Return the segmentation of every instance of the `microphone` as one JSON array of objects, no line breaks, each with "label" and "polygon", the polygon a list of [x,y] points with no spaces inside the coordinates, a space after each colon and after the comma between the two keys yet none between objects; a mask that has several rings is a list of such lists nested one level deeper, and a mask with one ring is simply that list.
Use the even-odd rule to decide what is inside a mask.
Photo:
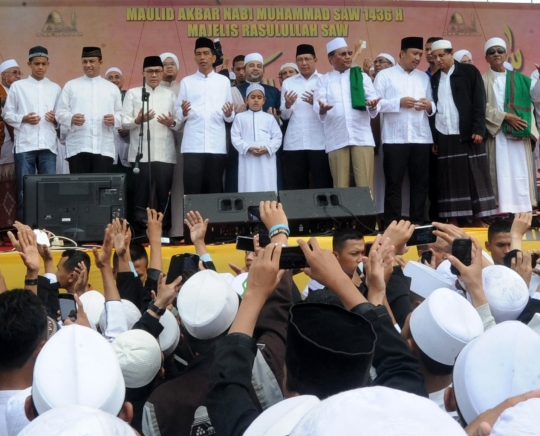
[{"label": "microphone", "polygon": [[137,175],[140,173],[139,163],[143,156],[143,154],[139,152],[138,152],[136,156],[135,164],[134,165],[133,172],[136,176]]}]

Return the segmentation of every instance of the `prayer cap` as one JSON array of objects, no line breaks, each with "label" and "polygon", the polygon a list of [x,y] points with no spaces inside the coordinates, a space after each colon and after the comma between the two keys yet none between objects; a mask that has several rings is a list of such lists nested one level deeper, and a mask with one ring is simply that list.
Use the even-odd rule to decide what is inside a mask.
[{"label": "prayer cap", "polygon": [[215,49],[214,42],[208,38],[204,37],[198,37],[196,41],[195,46],[195,50],[199,49],[200,48],[210,48],[213,54]]},{"label": "prayer cap", "polygon": [[[127,329],[131,330],[133,326],[142,316],[140,311],[135,304],[130,301],[125,299],[120,299],[123,305],[126,318]],[[107,326],[106,323],[106,311],[107,310],[103,309],[99,318],[99,325],[102,333],[105,332]]]},{"label": "prayer cap", "polygon": [[234,279],[230,284],[240,297],[243,297],[247,287],[248,272],[247,272],[240,274],[234,278]]},{"label": "prayer cap", "polygon": [[486,53],[488,49],[492,47],[499,46],[503,47],[505,49],[507,48],[506,43],[503,39],[498,37],[495,37],[490,39],[485,43],[484,48],[484,53]]},{"label": "prayer cap", "polygon": [[411,278],[411,283],[410,290],[421,297],[426,298],[437,289],[442,288],[449,288],[452,284],[444,279],[437,271],[432,268],[415,261],[409,261],[403,271],[403,274]]},{"label": "prayer cap", "polygon": [[184,285],[177,299],[178,312],[187,331],[195,338],[204,340],[214,338],[227,330],[231,325],[237,313],[239,305],[239,298],[233,288],[214,271],[210,270],[196,272]]},{"label": "prayer cap", "polygon": [[527,285],[520,275],[511,269],[501,265],[494,265],[486,267],[482,271],[482,280],[483,288],[493,316],[497,323],[509,320],[515,320],[521,313],[525,307],[529,299],[529,293]]},{"label": "prayer cap", "polygon": [[496,406],[509,398],[540,388],[540,336],[527,326],[519,321],[507,321],[490,329],[464,347],[456,361],[453,374],[453,386],[458,407],[467,424],[471,423],[478,415]]},{"label": "prayer cap", "polygon": [[529,436],[537,434],[540,428],[540,398],[531,398],[503,411],[495,423],[492,429],[491,436]]},{"label": "prayer cap", "polygon": [[302,395],[300,396],[292,397],[279,402],[266,410],[256,418],[244,433],[244,436],[288,436],[294,427],[307,412],[320,403],[319,399],[312,395]]},{"label": "prayer cap", "polygon": [[7,431],[7,436],[17,436],[30,422],[26,416],[25,407],[26,398],[31,395],[32,388],[28,387],[9,398],[5,408],[5,416]]},{"label": "prayer cap", "polygon": [[477,312],[466,299],[450,289],[441,288],[436,290],[412,312],[410,320],[410,328],[413,339],[421,350],[429,357],[435,361],[448,366],[453,366],[456,358],[466,344],[483,333],[484,329],[482,320]]},{"label": "prayer cap", "polygon": [[328,54],[340,48],[344,47],[348,47],[348,45],[345,39],[341,37],[339,37],[330,41],[326,44],[327,54]]},{"label": "prayer cap", "polygon": [[431,52],[433,52],[436,50],[452,49],[452,44],[451,42],[447,40],[442,39],[436,41],[432,43],[431,48]]},{"label": "prayer cap", "polygon": [[111,414],[89,407],[73,405],[58,407],[40,415],[27,426],[19,435],[22,436],[134,436],[135,432],[128,424],[119,418]]},{"label": "prayer cap", "polygon": [[168,58],[172,58],[174,61],[177,67],[179,67],[180,66],[179,61],[176,55],[172,53],[168,52],[164,52],[166,53],[163,53],[159,56],[162,62],[163,62]]},{"label": "prayer cap", "polygon": [[457,276],[451,272],[451,264],[449,260],[445,258],[439,265],[436,269],[436,272],[445,280],[450,284],[448,287],[453,290],[456,291],[455,283]]},{"label": "prayer cap", "polygon": [[94,325],[98,325],[100,318],[101,313],[105,310],[104,309],[105,298],[100,292],[93,290],[83,293],[79,298],[83,306],[84,311],[89,319]]},{"label": "prayer cap", "polygon": [[457,62],[461,62],[464,56],[468,56],[472,61],[472,55],[468,50],[462,49],[463,50],[459,50],[454,53],[454,58]]},{"label": "prayer cap", "polygon": [[105,76],[106,77],[112,72],[116,72],[120,74],[121,75],[123,75],[122,71],[119,68],[115,67],[111,67],[106,71]]},{"label": "prayer cap", "polygon": [[35,57],[44,57],[49,58],[48,50],[44,47],[40,46],[36,46],[29,49],[29,60]]},{"label": "prayer cap", "polygon": [[294,68],[298,73],[299,71],[299,69],[296,63],[293,62],[289,62],[284,64],[280,67],[280,71],[284,69],[285,68],[290,67]]},{"label": "prayer cap", "polygon": [[127,388],[139,388],[148,385],[154,378],[161,367],[161,349],[156,339],[146,331],[138,329],[134,329],[125,332],[121,334],[112,342],[112,346],[117,356],[124,379]]},{"label": "prayer cap", "polygon": [[164,354],[166,358],[173,353],[177,346],[179,342],[180,336],[180,329],[176,318],[171,311],[167,310],[160,318],[159,322],[164,328],[159,337],[159,343],[161,350]]},{"label": "prayer cap", "polygon": [[263,93],[263,97],[265,95],[265,91],[263,86],[257,83],[253,83],[247,88],[246,93],[246,97],[248,97],[249,96],[251,92],[257,91],[261,91]]},{"label": "prayer cap", "polygon": [[98,47],[83,47],[82,53],[82,57],[102,57],[102,53],[100,48]]},{"label": "prayer cap", "polygon": [[402,391],[380,386],[375,386],[351,390],[346,392],[342,392],[323,401],[308,412],[291,432],[289,436],[326,436],[360,434],[364,436],[402,436],[406,435],[423,436],[466,436],[465,432],[456,421],[438,407],[432,400]]},{"label": "prayer cap", "polygon": [[313,46],[309,44],[301,44],[297,46],[296,55],[297,56],[305,54],[310,54],[316,57],[316,55],[315,50]]},{"label": "prayer cap", "polygon": [[224,280],[229,284],[230,284],[234,281],[235,277],[233,274],[229,273],[219,273],[220,277]]},{"label": "prayer cap", "polygon": [[7,70],[7,69],[15,67],[20,67],[14,59],[10,59],[5,61],[0,64],[0,74]]},{"label": "prayer cap", "polygon": [[391,65],[395,65],[395,58],[389,54],[387,53],[381,53],[376,56],[378,57],[383,57],[385,58],[393,64]]},{"label": "prayer cap", "polygon": [[82,405],[99,409],[114,415],[118,414],[124,402],[125,392],[125,384],[116,354],[106,339],[92,329],[73,324],[64,327],[45,344],[37,358],[33,373],[32,396],[36,410],[40,414],[56,407],[68,405]]},{"label": "prayer cap", "polygon": [[412,48],[422,50],[424,49],[424,45],[423,38],[421,37],[406,37],[401,40],[401,50],[406,50]]},{"label": "prayer cap", "polygon": [[149,56],[144,58],[143,66],[143,70],[144,69],[148,67],[163,67],[162,59],[158,56]]},{"label": "prayer cap", "polygon": [[254,61],[259,62],[264,64],[263,56],[259,53],[251,53],[247,55],[246,55],[244,59],[244,65],[246,65],[250,62]]},{"label": "prayer cap", "polygon": [[376,335],[370,322],[365,318],[336,305],[320,303],[301,303],[293,306],[290,311],[286,345],[285,361],[289,378],[295,380],[306,389],[302,394],[314,395],[320,398],[325,398],[335,393],[366,385],[369,375],[376,339]]}]

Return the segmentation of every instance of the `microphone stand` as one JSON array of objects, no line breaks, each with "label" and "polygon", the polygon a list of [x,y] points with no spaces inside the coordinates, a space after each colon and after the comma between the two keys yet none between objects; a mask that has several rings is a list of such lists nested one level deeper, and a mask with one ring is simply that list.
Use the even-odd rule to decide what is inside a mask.
[{"label": "microphone stand", "polygon": [[142,118],[140,126],[139,138],[139,142],[133,172],[136,175],[138,175],[140,171],[139,167],[139,163],[143,157],[142,149],[143,147],[144,125],[144,103],[147,95],[146,88],[146,81],[144,76],[143,76],[142,98],[142,102],[143,106],[142,109]]},{"label": "microphone stand", "polygon": [[[143,121],[141,124],[141,150],[143,146],[142,141],[144,128],[144,124],[146,121],[147,137],[147,145],[148,167],[148,178],[149,200],[149,206],[154,208],[154,198],[152,186],[152,180],[151,157],[150,147],[151,137],[150,129],[149,108],[149,92],[146,91],[146,79],[147,78],[143,77],[142,100],[142,105]],[[146,120],[144,120],[145,106],[146,102]]]}]

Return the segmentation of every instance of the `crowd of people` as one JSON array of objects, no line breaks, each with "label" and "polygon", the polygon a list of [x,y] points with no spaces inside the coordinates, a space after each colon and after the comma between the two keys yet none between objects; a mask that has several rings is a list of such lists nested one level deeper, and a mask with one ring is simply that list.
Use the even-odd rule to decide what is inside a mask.
[{"label": "crowd of people", "polygon": [[[505,40],[491,37],[483,47],[489,70],[481,76],[467,50],[454,51],[451,41],[438,38],[404,37],[399,47],[389,47],[388,52],[399,52],[397,59],[387,53],[359,61],[364,45],[360,40],[352,49],[344,38],[335,38],[326,44],[326,55],[332,70],[325,74],[318,73],[318,57],[312,44],[297,45],[295,62],[284,63],[278,76],[282,91],[266,82],[263,55],[256,53],[235,56],[228,71],[229,58],[217,50],[214,41],[203,37],[196,39],[194,51],[198,71],[179,80],[179,59],[172,53],[145,57],[142,68],[145,86],[124,90],[123,72],[113,65],[101,76],[104,61],[100,47],[84,47],[82,53],[83,76],[67,82],[63,89],[46,77],[50,54],[44,46],[30,48],[28,58],[29,77],[20,81],[22,70],[13,58],[0,64],[2,101],[2,164],[14,163],[17,186],[18,219],[23,221],[23,178],[25,174],[62,172],[83,173],[122,171],[128,175],[129,216],[138,233],[145,233],[145,208],[150,206],[165,214],[163,227],[165,233],[181,233],[182,223],[171,223],[171,216],[183,217],[183,195],[210,193],[276,191],[286,189],[369,187],[384,224],[406,216],[415,224],[435,219],[458,225],[487,226],[494,216],[533,210],[537,206],[536,163],[533,150],[538,138],[534,109],[538,123],[540,107],[539,64],[530,79],[510,67]],[[425,52],[429,67],[426,72],[417,69]],[[137,167],[138,176],[132,177],[132,166]],[[63,168],[58,171],[58,154]]]},{"label": "crowd of people", "polygon": [[[24,287],[8,290],[0,274],[0,435],[36,436],[187,435],[308,436],[407,434],[423,435],[516,436],[537,434],[540,423],[540,280],[530,252],[522,249],[522,238],[531,225],[532,213],[518,213],[512,222],[500,219],[490,226],[485,252],[473,236],[470,266],[450,254],[455,238],[469,238],[458,226],[434,222],[436,243],[418,247],[419,261],[407,261],[402,257],[415,227],[410,221],[394,221],[374,241],[368,255],[363,234],[352,228],[338,229],[334,235],[332,251],[321,249],[316,238],[297,241],[309,266],[303,270],[312,280],[301,294],[292,277],[300,271],[280,269],[282,252],[290,242],[287,214],[279,202],[260,202],[261,220],[271,231],[271,242],[262,248],[256,238],[243,266],[229,265],[238,276],[217,270],[204,242],[209,221],[192,210],[185,217],[199,262],[198,271],[168,278],[164,275],[161,241],[163,214],[147,209],[149,252],[132,240],[131,228],[125,220],[116,219],[105,228],[102,247],[93,249],[94,262],[101,275],[103,288],[96,291],[88,282],[91,259],[84,250],[65,249],[55,267],[50,247],[37,243],[36,234],[26,225],[16,222],[17,233],[8,233],[26,268]],[[73,309],[63,312],[64,290],[74,301]],[[430,261],[420,261],[426,251],[431,253]]]}]

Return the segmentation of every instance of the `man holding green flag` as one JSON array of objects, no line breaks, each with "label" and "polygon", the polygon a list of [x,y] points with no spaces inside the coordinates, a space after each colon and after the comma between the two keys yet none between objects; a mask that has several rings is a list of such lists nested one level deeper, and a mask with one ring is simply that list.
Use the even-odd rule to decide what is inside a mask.
[{"label": "man holding green flag", "polygon": [[374,118],[378,114],[377,105],[379,100],[371,80],[358,66],[352,67],[353,52],[348,46],[344,38],[335,38],[327,44],[328,59],[334,70],[318,78],[313,100],[313,108],[324,125],[325,137],[325,148],[328,155],[334,188],[349,187],[350,177],[350,166],[352,162],[355,185],[359,187],[369,187],[373,193],[374,140],[370,125],[370,118]]}]

